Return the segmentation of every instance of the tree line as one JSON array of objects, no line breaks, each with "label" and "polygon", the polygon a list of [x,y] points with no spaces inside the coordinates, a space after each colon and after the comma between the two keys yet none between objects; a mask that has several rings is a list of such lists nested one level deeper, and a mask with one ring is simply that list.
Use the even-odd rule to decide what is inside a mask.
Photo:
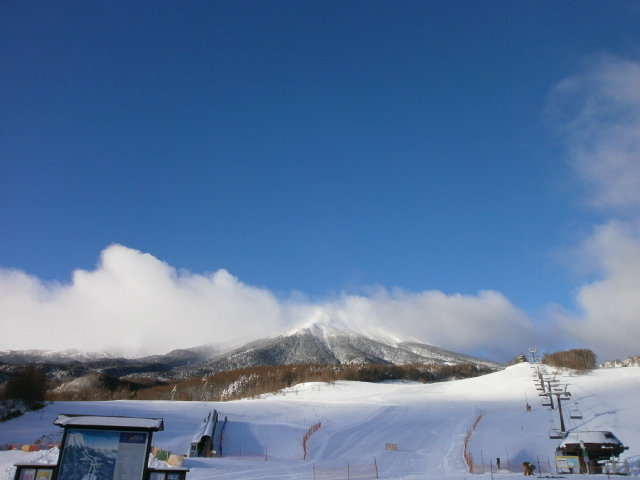
[{"label": "tree line", "polygon": [[19,369],[16,373],[9,377],[0,390],[0,421],[4,421],[22,415],[24,410],[37,410],[43,407],[47,392],[48,384],[45,370],[40,368],[33,364],[29,364]]},{"label": "tree line", "polygon": [[215,373],[164,386],[151,387],[137,392],[136,399],[147,399],[213,401],[225,401],[253,397],[274,392],[303,383],[312,382],[332,383],[343,380],[377,383],[390,380],[415,381],[425,383],[473,377],[493,372],[491,368],[469,364],[451,365],[406,365],[402,366],[381,364],[337,365],[327,365],[310,364],[304,365],[259,366]]},{"label": "tree line", "polygon": [[544,354],[541,360],[544,364],[555,367],[571,368],[572,369],[582,371],[587,371],[596,368],[596,356],[594,352],[589,349],[582,348],[578,349],[574,349],[552,353]]},{"label": "tree line", "polygon": [[21,406],[25,409],[34,409],[45,401],[147,400],[212,401],[228,401],[271,393],[306,382],[320,382],[331,383],[342,380],[378,383],[389,380],[415,381],[424,383],[472,377],[489,373],[491,369],[470,364],[450,365],[409,365],[401,366],[381,364],[328,365],[308,364],[300,365],[260,366],[208,374],[200,377],[171,381],[150,380],[143,378],[118,378],[102,373],[93,373],[79,379],[53,380],[47,382],[45,370],[33,365],[25,366],[13,374],[0,390],[0,398],[6,403]]}]

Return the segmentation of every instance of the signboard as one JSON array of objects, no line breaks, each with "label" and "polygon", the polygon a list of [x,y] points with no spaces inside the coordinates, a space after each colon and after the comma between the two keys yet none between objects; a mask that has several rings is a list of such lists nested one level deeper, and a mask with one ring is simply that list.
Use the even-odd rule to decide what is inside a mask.
[{"label": "signboard", "polygon": [[142,480],[147,461],[148,446],[151,436],[149,432],[142,431],[109,430],[74,428],[67,428],[59,469],[58,480]]},{"label": "signboard", "polygon": [[32,465],[30,466],[24,466],[18,469],[18,480],[51,480],[53,477],[53,467],[49,466],[41,465]]},{"label": "signboard", "polygon": [[580,468],[579,456],[556,456],[556,467],[559,469],[576,469]]}]

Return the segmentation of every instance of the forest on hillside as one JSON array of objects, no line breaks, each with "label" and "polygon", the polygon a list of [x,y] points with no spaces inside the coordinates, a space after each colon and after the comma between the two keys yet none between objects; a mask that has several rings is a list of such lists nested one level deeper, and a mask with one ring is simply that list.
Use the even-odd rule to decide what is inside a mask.
[{"label": "forest on hillside", "polygon": [[214,401],[236,400],[274,392],[306,382],[324,382],[329,383],[342,380],[368,382],[399,381],[434,382],[478,376],[493,372],[488,368],[469,364],[449,365],[410,365],[400,366],[383,364],[331,365],[308,364],[298,365],[259,366],[215,373],[180,381],[163,381],[131,377],[119,378],[103,373],[92,373],[82,377],[48,381],[37,366],[30,365],[19,371],[0,388],[0,398],[5,405],[20,402],[27,409],[37,408],[43,401],[147,400]]}]

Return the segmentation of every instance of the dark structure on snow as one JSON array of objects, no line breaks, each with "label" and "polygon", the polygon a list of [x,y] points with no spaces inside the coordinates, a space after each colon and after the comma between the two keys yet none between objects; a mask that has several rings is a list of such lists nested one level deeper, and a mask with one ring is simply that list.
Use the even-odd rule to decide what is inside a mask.
[{"label": "dark structure on snow", "polygon": [[568,470],[572,473],[593,474],[602,474],[604,465],[608,462],[617,461],[618,457],[629,447],[623,445],[621,441],[610,431],[586,431],[580,432],[568,433],[556,451],[556,460],[558,467]]},{"label": "dark structure on snow", "polygon": [[216,427],[218,422],[218,412],[214,409],[209,414],[207,418],[205,418],[193,437],[190,448],[189,457],[211,457],[218,454],[218,453],[215,443]]}]

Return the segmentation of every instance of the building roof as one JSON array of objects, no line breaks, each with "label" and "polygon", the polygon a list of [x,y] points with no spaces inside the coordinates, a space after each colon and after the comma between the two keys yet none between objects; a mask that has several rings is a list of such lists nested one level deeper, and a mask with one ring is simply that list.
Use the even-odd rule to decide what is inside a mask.
[{"label": "building roof", "polygon": [[584,432],[570,432],[567,436],[561,443],[561,447],[568,445],[580,444],[580,442],[592,444],[607,444],[622,445],[622,443],[611,431],[586,431]]},{"label": "building roof", "polygon": [[212,410],[200,425],[194,435],[192,439],[192,443],[199,443],[203,436],[213,437],[213,431],[215,426],[216,418],[216,410]]},{"label": "building roof", "polygon": [[53,423],[64,428],[73,427],[121,428],[143,429],[153,431],[160,431],[164,430],[163,419],[159,418],[120,417],[118,416],[93,416],[65,414],[60,414]]}]

